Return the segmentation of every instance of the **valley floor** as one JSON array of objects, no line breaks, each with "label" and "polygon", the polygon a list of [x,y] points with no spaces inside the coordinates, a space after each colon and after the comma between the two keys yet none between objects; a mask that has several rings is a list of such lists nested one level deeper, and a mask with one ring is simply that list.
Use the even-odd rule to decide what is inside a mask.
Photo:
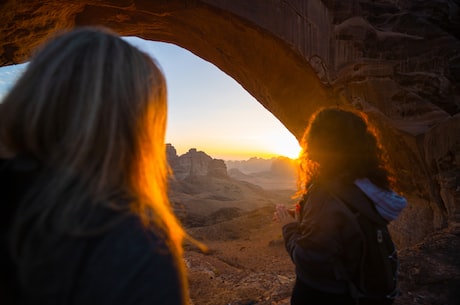
[{"label": "valley floor", "polygon": [[[273,207],[265,207],[243,215],[235,219],[210,226],[194,228],[189,230],[192,236],[205,243],[209,248],[209,253],[204,253],[190,245],[186,246],[185,260],[189,270],[189,281],[191,297],[193,305],[289,305],[290,295],[295,276],[294,267],[285,251],[279,226],[271,220]],[[452,294],[460,292],[460,226],[438,233],[415,247],[400,252],[401,264],[400,284],[402,291],[402,295],[394,305],[460,305],[460,296]]]}]

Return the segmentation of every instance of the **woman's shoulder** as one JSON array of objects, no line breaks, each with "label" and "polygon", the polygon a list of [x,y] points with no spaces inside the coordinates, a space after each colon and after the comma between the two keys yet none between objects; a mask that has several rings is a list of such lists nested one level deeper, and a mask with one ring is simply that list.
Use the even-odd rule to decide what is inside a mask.
[{"label": "woman's shoulder", "polygon": [[[83,300],[100,300],[103,304],[109,298],[115,304],[128,304],[133,297],[137,297],[141,304],[155,300],[168,300],[173,304],[179,304],[183,285],[181,273],[177,268],[179,258],[171,247],[164,231],[157,227],[152,229],[145,227],[139,217],[135,215],[127,215],[109,230],[89,243],[87,251],[87,260],[83,267],[79,281],[80,289],[79,297]],[[92,281],[93,285],[87,285],[88,281]],[[133,287],[129,292],[125,287]],[[157,304],[170,304],[161,302]],[[112,291],[108,294],[104,292]]]},{"label": "woman's shoulder", "polygon": [[306,199],[306,204],[307,208],[313,211],[318,214],[339,214],[343,215],[350,216],[350,211],[340,198],[334,191],[335,187],[339,184],[344,188],[349,187],[348,184],[340,181],[328,181],[326,182],[318,182],[311,186],[307,194]]},{"label": "woman's shoulder", "polygon": [[312,185],[309,190],[309,193],[312,193],[312,196],[323,197],[328,199],[333,198],[337,198],[338,190],[343,190],[352,189],[355,187],[353,181],[349,181],[345,179],[341,179],[332,179],[324,181],[318,181],[313,184]]},{"label": "woman's shoulder", "polygon": [[330,202],[335,200],[335,197],[333,193],[332,193],[328,184],[323,182],[319,182],[312,184],[308,190],[308,192],[305,197],[306,201],[316,205],[320,205],[321,206],[325,205],[330,204]]},{"label": "woman's shoulder", "polygon": [[112,214],[110,218],[114,219],[114,223],[110,225],[110,229],[100,236],[94,244],[98,248],[105,248],[109,251],[115,251],[121,256],[125,255],[128,256],[136,252],[141,253],[144,251],[152,252],[149,250],[157,251],[161,249],[161,253],[169,252],[167,236],[164,230],[158,226],[147,226],[143,224],[139,216],[129,213],[116,217]]}]

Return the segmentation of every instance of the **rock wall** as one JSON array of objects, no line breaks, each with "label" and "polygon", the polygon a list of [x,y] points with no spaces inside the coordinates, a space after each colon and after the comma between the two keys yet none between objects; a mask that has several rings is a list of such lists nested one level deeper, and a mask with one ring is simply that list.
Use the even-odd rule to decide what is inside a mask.
[{"label": "rock wall", "polygon": [[387,148],[399,182],[399,187],[410,200],[410,205],[394,228],[401,244],[407,245],[419,241],[432,231],[460,223],[460,34],[460,10],[458,1],[452,0],[423,1],[419,0],[251,0],[160,0],[156,1],[138,0],[15,1],[7,0],[0,3],[0,65],[22,62],[28,58],[32,49],[58,30],[83,25],[102,25],[110,27],[122,35],[135,35],[148,39],[174,43],[213,63],[236,80],[287,127],[296,137],[300,138],[309,116],[318,107],[336,104],[360,109],[366,112],[382,133],[383,143]]}]

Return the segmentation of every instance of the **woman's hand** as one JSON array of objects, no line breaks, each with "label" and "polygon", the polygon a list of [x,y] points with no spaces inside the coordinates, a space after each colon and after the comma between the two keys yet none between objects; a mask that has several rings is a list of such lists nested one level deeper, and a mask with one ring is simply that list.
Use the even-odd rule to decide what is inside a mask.
[{"label": "woman's hand", "polygon": [[289,223],[296,222],[297,220],[290,214],[288,210],[284,204],[278,204],[276,205],[275,206],[275,210],[273,218],[273,220],[279,223],[281,227]]}]

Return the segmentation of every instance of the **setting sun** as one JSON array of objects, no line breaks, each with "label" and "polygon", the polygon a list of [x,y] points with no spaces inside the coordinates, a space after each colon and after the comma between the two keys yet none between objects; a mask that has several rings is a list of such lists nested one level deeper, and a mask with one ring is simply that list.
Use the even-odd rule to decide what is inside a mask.
[{"label": "setting sun", "polygon": [[299,156],[300,151],[301,153],[301,148],[298,142],[295,138],[296,137],[292,136],[292,139],[288,137],[284,136],[285,137],[275,138],[272,140],[274,141],[272,151],[277,154],[279,155],[288,157],[292,159],[297,159]]},{"label": "setting sun", "polygon": [[[171,44],[148,41],[133,37],[125,39],[142,49],[156,58],[164,70],[168,85],[168,123],[166,135],[166,142],[171,143],[176,148],[179,155],[185,153],[192,148],[205,152],[214,158],[228,160],[245,160],[255,157],[268,159],[279,156],[285,156],[293,159],[297,158],[301,149],[297,140],[276,117],[265,108],[240,85],[232,78],[210,63],[179,47]],[[27,65],[23,64],[3,68],[0,72],[0,100]],[[194,71],[189,73],[185,71]]]}]

